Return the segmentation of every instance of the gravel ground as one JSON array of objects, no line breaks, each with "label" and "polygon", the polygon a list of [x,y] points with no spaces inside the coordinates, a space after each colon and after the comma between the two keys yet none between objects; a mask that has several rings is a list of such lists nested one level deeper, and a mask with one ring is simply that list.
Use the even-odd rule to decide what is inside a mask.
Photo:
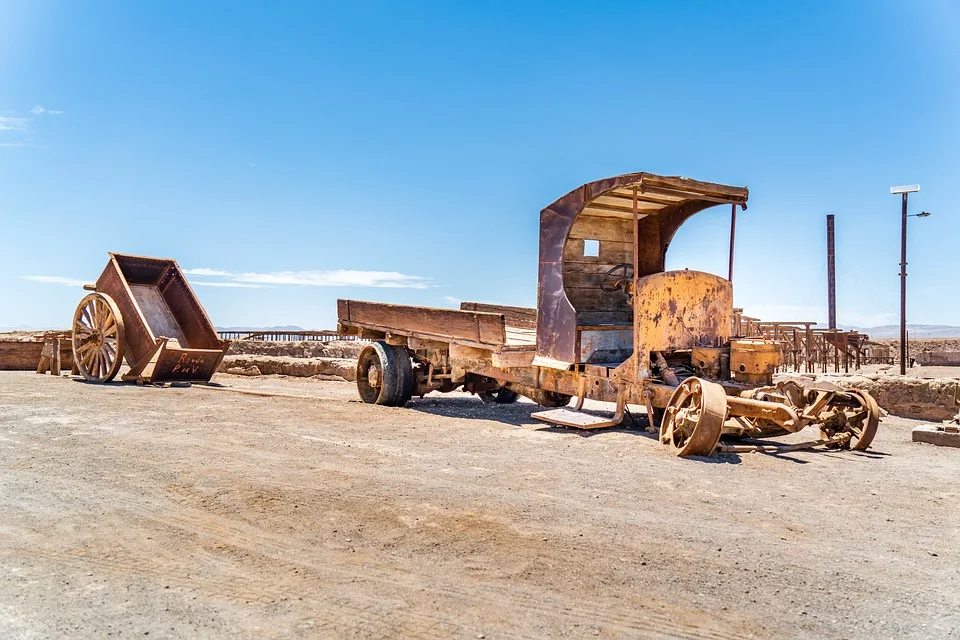
[{"label": "gravel ground", "polygon": [[885,419],[871,451],[724,456],[711,459],[677,459],[641,430],[613,430],[588,435],[550,428],[530,418],[533,403],[494,407],[462,393],[415,401],[403,409],[363,405],[350,384],[303,379],[215,377],[223,389],[95,385],[21,372],[0,372],[0,637],[409,637],[442,638],[679,636],[696,638],[785,637],[944,637],[960,635],[960,495],[957,488],[960,451],[910,443],[911,420]]}]

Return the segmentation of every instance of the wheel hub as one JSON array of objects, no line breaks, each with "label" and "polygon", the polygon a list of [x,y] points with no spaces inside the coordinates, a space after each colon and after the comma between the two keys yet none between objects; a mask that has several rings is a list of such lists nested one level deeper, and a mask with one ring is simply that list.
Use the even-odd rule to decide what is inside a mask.
[{"label": "wheel hub", "polygon": [[376,388],[379,388],[381,385],[382,376],[382,372],[380,368],[376,366],[371,366],[368,371],[367,378],[369,386]]}]

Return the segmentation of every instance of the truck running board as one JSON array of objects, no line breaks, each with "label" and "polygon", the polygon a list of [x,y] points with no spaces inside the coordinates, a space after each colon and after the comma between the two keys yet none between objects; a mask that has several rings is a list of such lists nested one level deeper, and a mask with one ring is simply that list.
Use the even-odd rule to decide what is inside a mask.
[{"label": "truck running board", "polygon": [[615,414],[610,418],[606,418],[583,413],[579,411],[584,399],[579,396],[574,410],[562,408],[534,413],[530,417],[543,421],[562,426],[586,430],[606,428],[617,426],[623,421],[625,410],[625,401],[623,388],[618,395],[617,405]]}]

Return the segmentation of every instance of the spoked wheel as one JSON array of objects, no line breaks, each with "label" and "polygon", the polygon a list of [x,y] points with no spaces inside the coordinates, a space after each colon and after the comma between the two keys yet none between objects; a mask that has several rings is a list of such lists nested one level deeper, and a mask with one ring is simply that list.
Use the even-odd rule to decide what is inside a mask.
[{"label": "spoked wheel", "polygon": [[85,379],[91,382],[104,383],[111,381],[117,374],[122,363],[124,352],[124,326],[119,309],[111,297],[105,294],[95,292],[84,297],[78,306],[74,318],[72,332],[72,346],[74,361],[78,369]]},{"label": "spoked wheel", "polygon": [[403,406],[411,397],[414,383],[411,359],[405,347],[394,346],[380,340],[367,347],[359,355],[357,367],[357,387],[362,400],[366,403],[390,406]]},{"label": "spoked wheel", "polygon": [[482,392],[478,394],[481,400],[485,403],[504,404],[508,404],[516,402],[520,395],[506,387],[500,387],[498,390]]},{"label": "spoked wheel", "polygon": [[[842,408],[846,418],[844,426],[836,431],[850,433],[851,437],[842,447],[857,450],[865,450],[869,447],[877,432],[880,416],[879,406],[875,400],[869,393],[859,390],[850,390],[845,392],[853,398],[857,406]],[[821,428],[821,437],[828,438],[834,434]]]},{"label": "spoked wheel", "polygon": [[721,385],[691,377],[683,381],[677,388],[671,398],[661,422],[660,439],[662,443],[672,446],[679,456],[708,456],[713,452],[720,438],[727,411],[726,394]]}]

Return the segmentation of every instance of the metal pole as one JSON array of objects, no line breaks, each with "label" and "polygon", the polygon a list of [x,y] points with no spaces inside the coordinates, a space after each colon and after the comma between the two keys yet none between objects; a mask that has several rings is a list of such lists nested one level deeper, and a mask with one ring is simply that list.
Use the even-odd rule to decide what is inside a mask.
[{"label": "metal pole", "polygon": [[736,225],[737,205],[732,203],[731,214],[730,247],[729,254],[729,264],[728,279],[731,283],[733,278],[734,258],[735,237]]},{"label": "metal pole", "polygon": [[900,371],[901,375],[906,375],[907,344],[906,321],[906,268],[907,262],[906,258],[907,246],[907,220],[908,198],[909,193],[902,193],[902,227],[901,250],[901,270],[900,274],[901,282],[900,335],[900,346],[901,356]]},{"label": "metal pole", "polygon": [[828,329],[837,329],[836,318],[836,292],[835,269],[835,245],[834,214],[827,214],[827,253],[828,305]]}]

